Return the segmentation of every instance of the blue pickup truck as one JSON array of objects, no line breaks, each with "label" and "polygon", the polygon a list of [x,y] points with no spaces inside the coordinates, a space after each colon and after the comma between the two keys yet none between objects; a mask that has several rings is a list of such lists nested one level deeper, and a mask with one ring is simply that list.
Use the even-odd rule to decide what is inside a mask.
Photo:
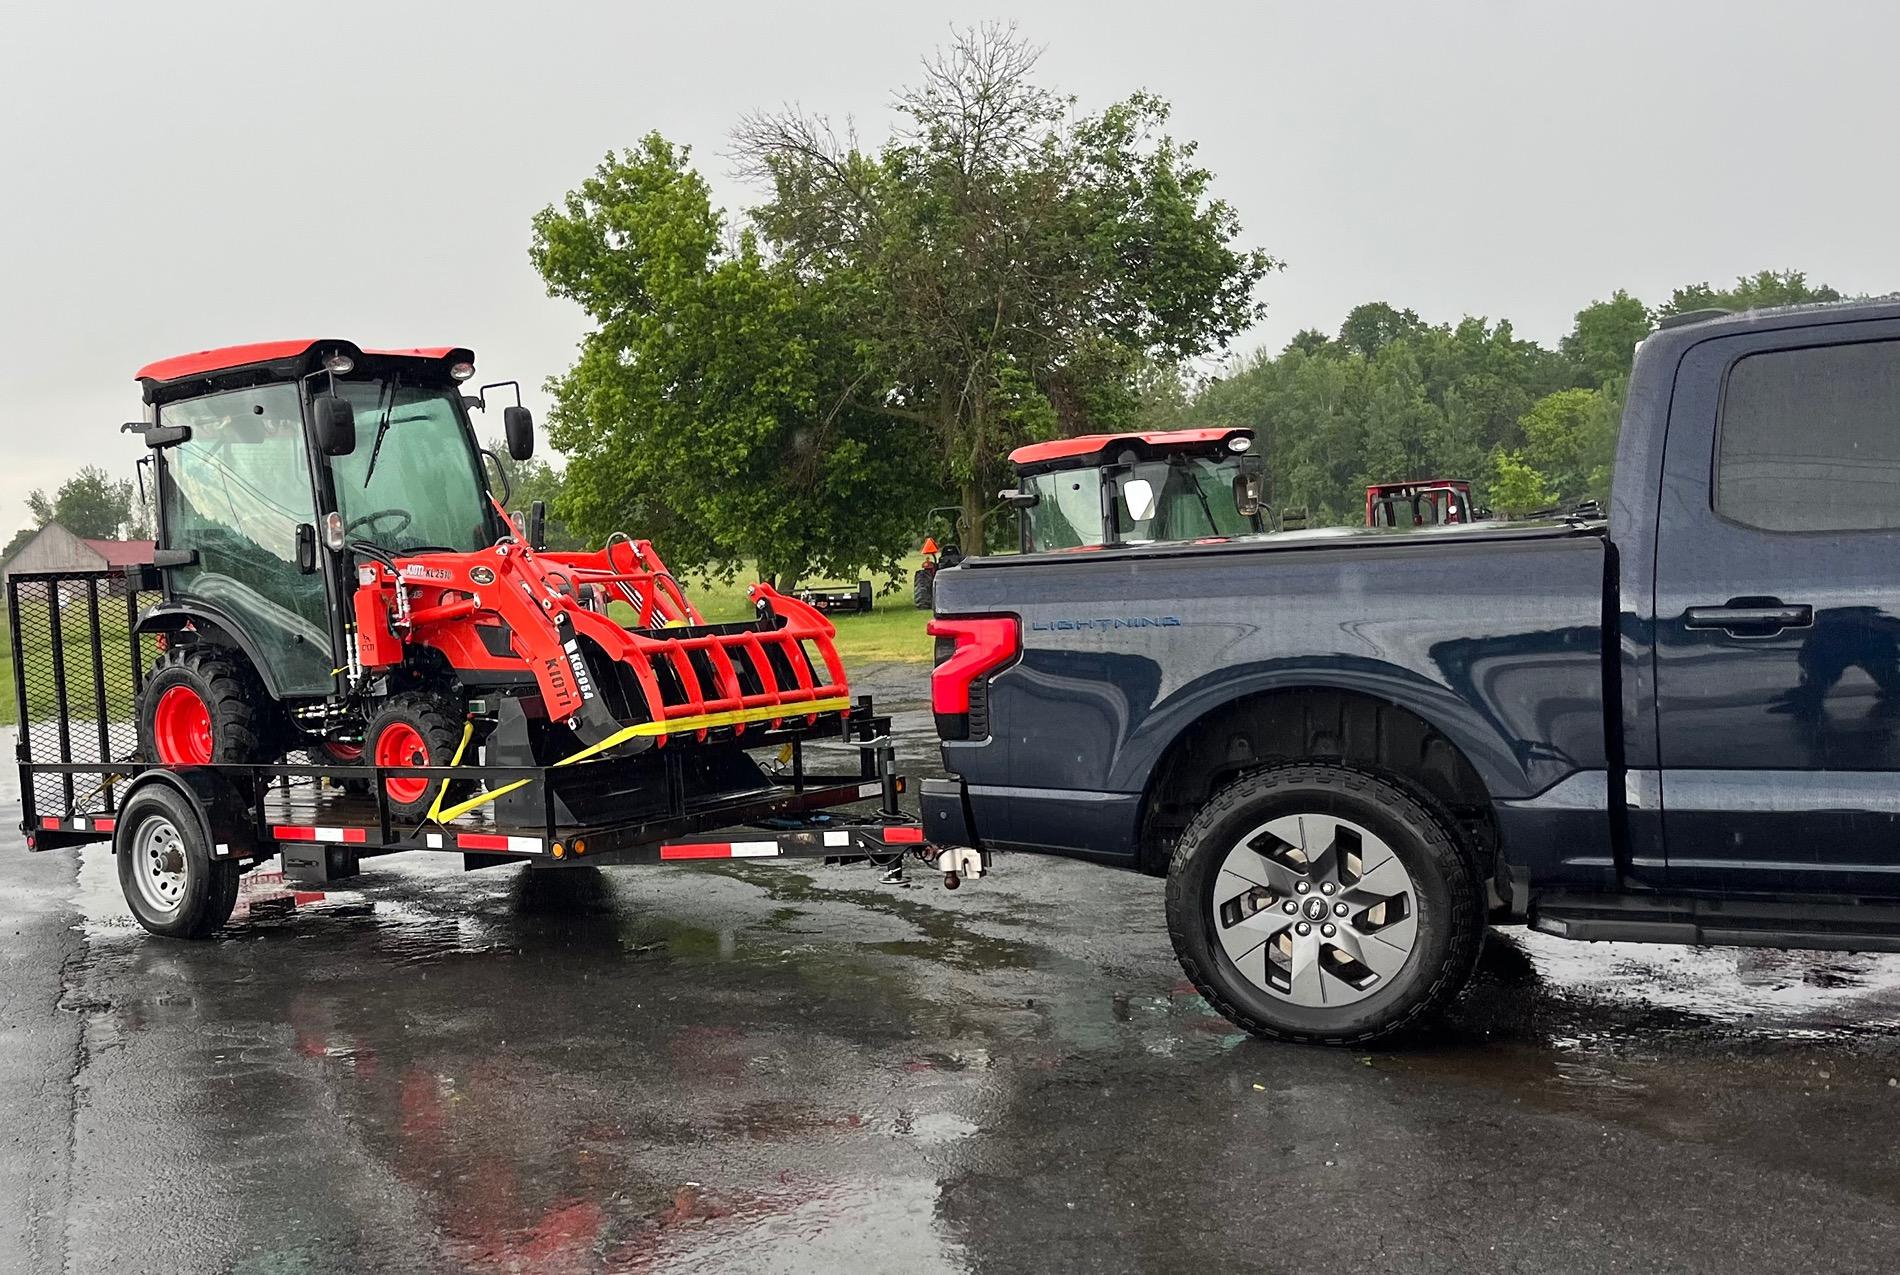
[{"label": "blue pickup truck", "polygon": [[1490,921],[1522,919],[1543,932],[1578,939],[1900,951],[1900,303],[1878,302],[1675,318],[1636,351],[1608,516],[1424,529],[1290,532],[1202,543],[1108,543],[1090,550],[972,559],[938,577],[932,695],[949,779],[926,784],[927,830],[941,844],[1076,855],[1167,875],[1167,922],[1183,966],[1210,1003],[1262,1037],[1341,1044],[1375,1040],[1440,1007],[1466,983]]}]

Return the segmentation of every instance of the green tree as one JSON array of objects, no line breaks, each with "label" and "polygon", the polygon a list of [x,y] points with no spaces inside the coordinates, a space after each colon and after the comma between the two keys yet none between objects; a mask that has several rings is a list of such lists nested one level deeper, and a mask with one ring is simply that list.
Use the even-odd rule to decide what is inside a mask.
[{"label": "green tree", "polygon": [[574,532],[595,543],[616,530],[657,541],[672,566],[726,574],[752,562],[765,577],[787,588],[810,570],[849,576],[868,566],[893,572],[925,507],[939,502],[924,452],[893,437],[887,416],[860,408],[834,390],[856,365],[857,349],[842,321],[855,299],[848,290],[803,277],[796,262],[767,260],[750,230],[730,237],[685,149],[651,133],[636,149],[606,159],[581,187],[535,217],[531,259],[552,294],[578,302],[593,322],[573,368],[551,382],[550,442],[570,458],[552,508]]},{"label": "green tree", "polygon": [[1645,304],[1620,288],[1607,300],[1594,302],[1577,312],[1571,333],[1562,338],[1559,345],[1560,352],[1577,367],[1579,379],[1585,386],[1596,387],[1628,375],[1636,345],[1653,330],[1655,318]]},{"label": "green tree", "polygon": [[825,412],[854,411],[911,427],[889,444],[939,457],[938,481],[960,493],[965,546],[976,546],[1012,444],[1034,437],[1118,427],[1140,418],[1142,369],[1195,358],[1222,346],[1261,314],[1254,287],[1275,263],[1263,253],[1238,247],[1239,219],[1226,203],[1209,195],[1213,174],[1194,161],[1195,146],[1167,134],[1168,103],[1142,92],[1088,117],[1034,79],[1038,53],[1010,29],[992,26],[957,34],[949,48],[925,61],[921,82],[897,95],[898,132],[876,150],[837,136],[825,121],[794,112],[749,117],[735,134],[745,170],[770,185],[771,197],[753,216],[777,257],[837,298],[857,356],[822,384]]},{"label": "green tree", "polygon": [[129,480],[113,480],[105,470],[88,465],[66,480],[50,499],[41,488],[33,490],[26,500],[36,530],[55,520],[77,537],[108,539],[140,532],[147,524],[146,514],[135,498],[133,483]]},{"label": "green tree", "polygon": [[1715,290],[1705,281],[1676,288],[1669,301],[1658,308],[1658,318],[1711,308],[1740,311],[1786,305],[1838,301],[1843,299],[1843,293],[1826,284],[1809,284],[1805,272],[1797,270],[1762,270],[1751,276],[1740,276],[1731,289]]},{"label": "green tree", "polygon": [[1606,499],[1619,425],[1613,404],[1620,406],[1620,382],[1613,382],[1613,393],[1588,389],[1567,389],[1538,400],[1522,421],[1525,442],[1522,459],[1545,476],[1556,500]]},{"label": "green tree", "polygon": [[1544,475],[1514,452],[1500,449],[1492,458],[1492,478],[1488,488],[1489,501],[1493,508],[1504,515],[1522,515],[1548,506],[1557,499]]},{"label": "green tree", "polygon": [[1379,353],[1386,345],[1416,333],[1425,327],[1416,312],[1409,309],[1397,309],[1385,302],[1370,302],[1359,305],[1349,312],[1341,327],[1338,340],[1346,349],[1369,358]]}]

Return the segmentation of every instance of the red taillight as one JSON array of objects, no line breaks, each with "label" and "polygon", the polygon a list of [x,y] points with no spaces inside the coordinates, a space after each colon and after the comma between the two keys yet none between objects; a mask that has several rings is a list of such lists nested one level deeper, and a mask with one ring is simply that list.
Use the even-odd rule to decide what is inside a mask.
[{"label": "red taillight", "polygon": [[926,627],[931,636],[952,641],[955,645],[947,658],[938,663],[933,671],[931,682],[933,712],[941,717],[969,714],[971,686],[975,681],[1014,659],[1020,649],[1018,620],[1013,617],[981,617],[961,619],[933,619]]}]

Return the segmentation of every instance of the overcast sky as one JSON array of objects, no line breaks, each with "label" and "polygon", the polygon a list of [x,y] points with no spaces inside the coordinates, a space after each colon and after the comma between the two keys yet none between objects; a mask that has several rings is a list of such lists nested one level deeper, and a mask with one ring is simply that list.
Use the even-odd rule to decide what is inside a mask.
[{"label": "overcast sky", "polygon": [[1018,3],[1008,10],[910,2],[535,3],[73,3],[0,6],[0,456],[0,539],[26,520],[24,494],[92,461],[126,473],[137,450],[114,430],[140,413],[132,372],[149,359],[217,345],[294,336],[475,347],[484,377],[537,384],[568,362],[583,324],[576,308],[547,298],[526,258],[530,215],[584,178],[603,155],[654,128],[688,145],[730,210],[756,201],[729,173],[726,134],[741,112],[793,101],[882,134],[890,93],[953,25],[1005,17],[1045,48],[1043,78],[1093,110],[1140,87],[1173,100],[1177,135],[1194,138],[1254,243],[1288,263],[1264,285],[1270,317],[1240,345],[1277,347],[1302,326],[1335,329],[1352,304],[1384,298],[1436,321],[1469,314],[1512,318],[1521,334],[1554,342],[1579,306],[1623,286],[1653,302],[1679,283],[1789,266],[1854,292],[1900,288],[1900,206],[1891,133],[1900,115],[1900,6],[1883,3],[1666,2],[1350,4]]}]

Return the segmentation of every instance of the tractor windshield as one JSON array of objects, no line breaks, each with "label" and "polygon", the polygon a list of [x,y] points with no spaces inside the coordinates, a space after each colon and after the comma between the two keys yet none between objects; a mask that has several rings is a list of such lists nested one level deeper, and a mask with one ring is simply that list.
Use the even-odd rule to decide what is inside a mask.
[{"label": "tractor windshield", "polygon": [[330,460],[336,501],[352,539],[369,541],[397,554],[434,549],[465,552],[481,549],[492,541],[491,518],[476,451],[461,418],[455,389],[409,384],[399,379],[338,382],[335,391],[354,409],[357,445],[351,454]]},{"label": "tractor windshield", "polygon": [[1176,455],[1168,459],[1136,463],[1119,481],[1117,513],[1122,538],[1127,541],[1177,541],[1240,536],[1262,530],[1258,517],[1241,513],[1235,497],[1234,481],[1239,471],[1238,458],[1218,460]]}]

